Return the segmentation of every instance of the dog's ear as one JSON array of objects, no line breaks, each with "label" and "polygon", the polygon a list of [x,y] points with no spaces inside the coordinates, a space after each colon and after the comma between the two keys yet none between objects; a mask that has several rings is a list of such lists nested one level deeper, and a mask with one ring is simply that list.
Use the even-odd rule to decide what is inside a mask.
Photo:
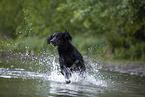
[{"label": "dog's ear", "polygon": [[52,35],[48,37],[47,40],[47,44],[50,44],[50,41],[53,37],[53,35]]},{"label": "dog's ear", "polygon": [[64,33],[65,37],[64,35],[65,39],[70,40],[72,40],[72,36],[66,31]]}]

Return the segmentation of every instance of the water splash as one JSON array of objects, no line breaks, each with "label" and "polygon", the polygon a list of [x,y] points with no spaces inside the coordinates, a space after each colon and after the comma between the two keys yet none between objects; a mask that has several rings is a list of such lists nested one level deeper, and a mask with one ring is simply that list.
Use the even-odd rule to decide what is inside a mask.
[{"label": "water splash", "polygon": [[[10,67],[6,68],[0,68],[0,77],[7,78],[14,78],[31,79],[39,79],[39,78],[45,81],[47,81],[59,83],[65,83],[65,79],[63,75],[60,73],[60,69],[59,64],[57,60],[58,58],[56,56],[52,55],[50,56],[43,56],[40,58],[35,58],[35,60],[31,60],[35,62],[36,63],[31,62],[29,62],[35,66],[30,65],[31,67],[28,66],[28,68],[15,68],[15,65],[11,65]],[[82,76],[81,76],[77,73],[73,73],[71,79],[70,77],[71,83],[71,84],[75,84],[88,85],[94,85],[105,86],[107,85],[105,81],[106,80],[101,79],[99,74],[97,73],[99,72],[97,68],[97,64],[90,61],[89,60],[89,65],[85,65],[87,66],[87,72]],[[46,65],[50,66],[49,67],[49,69],[48,69]],[[37,66],[37,69],[35,70],[32,69],[36,68]],[[44,72],[44,69],[47,71],[47,72]],[[40,67],[44,67],[44,68],[40,68]],[[23,60],[26,61],[28,60]],[[22,64],[21,62],[20,65]]]},{"label": "water splash", "polygon": [[[93,66],[92,70],[93,71],[90,71],[94,73],[87,72],[83,74],[85,75],[81,76],[80,75],[79,73],[73,73],[70,79],[71,81],[71,83],[78,83],[84,85],[88,85],[92,84],[93,85],[106,86],[107,84],[106,82],[99,77],[96,77],[96,75],[98,71],[97,69],[96,71],[96,68],[97,67],[93,67],[97,64],[95,64],[90,62],[91,64],[89,65]],[[59,64],[57,63],[55,57],[54,58],[52,63],[51,72],[50,77],[49,75],[47,79],[52,81],[55,82],[61,82],[65,83],[65,79],[64,77],[60,72]],[[95,68],[94,70],[93,68],[94,68]]]}]

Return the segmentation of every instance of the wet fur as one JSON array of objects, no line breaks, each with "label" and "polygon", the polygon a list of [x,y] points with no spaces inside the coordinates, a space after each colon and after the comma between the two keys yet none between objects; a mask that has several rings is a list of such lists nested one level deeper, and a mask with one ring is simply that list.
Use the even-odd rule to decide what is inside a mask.
[{"label": "wet fur", "polygon": [[65,77],[66,79],[66,83],[70,83],[70,80],[69,79],[71,75],[71,73],[75,71],[75,72],[84,73],[86,68],[85,67],[84,61],[82,55],[80,53],[70,42],[72,39],[71,35],[66,31],[64,33],[58,32],[60,33],[56,33],[48,37],[47,42],[47,43],[52,45],[53,46],[58,46],[59,61],[61,72]]}]

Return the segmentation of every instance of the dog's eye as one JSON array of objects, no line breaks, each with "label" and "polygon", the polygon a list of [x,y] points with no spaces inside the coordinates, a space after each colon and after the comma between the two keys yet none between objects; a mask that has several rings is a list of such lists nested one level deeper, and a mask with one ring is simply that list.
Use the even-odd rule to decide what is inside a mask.
[{"label": "dog's eye", "polygon": [[58,38],[60,36],[57,35],[54,37]]}]

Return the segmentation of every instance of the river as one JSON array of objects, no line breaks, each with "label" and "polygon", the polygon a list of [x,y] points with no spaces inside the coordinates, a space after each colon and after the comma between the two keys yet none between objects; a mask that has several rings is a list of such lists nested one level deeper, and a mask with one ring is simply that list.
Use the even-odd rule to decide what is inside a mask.
[{"label": "river", "polygon": [[103,70],[99,70],[97,67],[97,63],[96,62],[92,62],[90,58],[89,57],[85,57],[87,72],[83,75],[86,77],[81,77],[76,73],[73,74],[71,78],[71,82],[70,84],[66,84],[64,78],[59,71],[60,71],[58,61],[58,56],[56,55],[49,54],[45,54],[43,55],[39,55],[36,57],[32,58],[26,57],[23,55],[19,56],[15,55],[0,57],[0,97],[74,97],[72,96],[81,97],[145,97],[145,77],[138,76],[107,71]]}]

